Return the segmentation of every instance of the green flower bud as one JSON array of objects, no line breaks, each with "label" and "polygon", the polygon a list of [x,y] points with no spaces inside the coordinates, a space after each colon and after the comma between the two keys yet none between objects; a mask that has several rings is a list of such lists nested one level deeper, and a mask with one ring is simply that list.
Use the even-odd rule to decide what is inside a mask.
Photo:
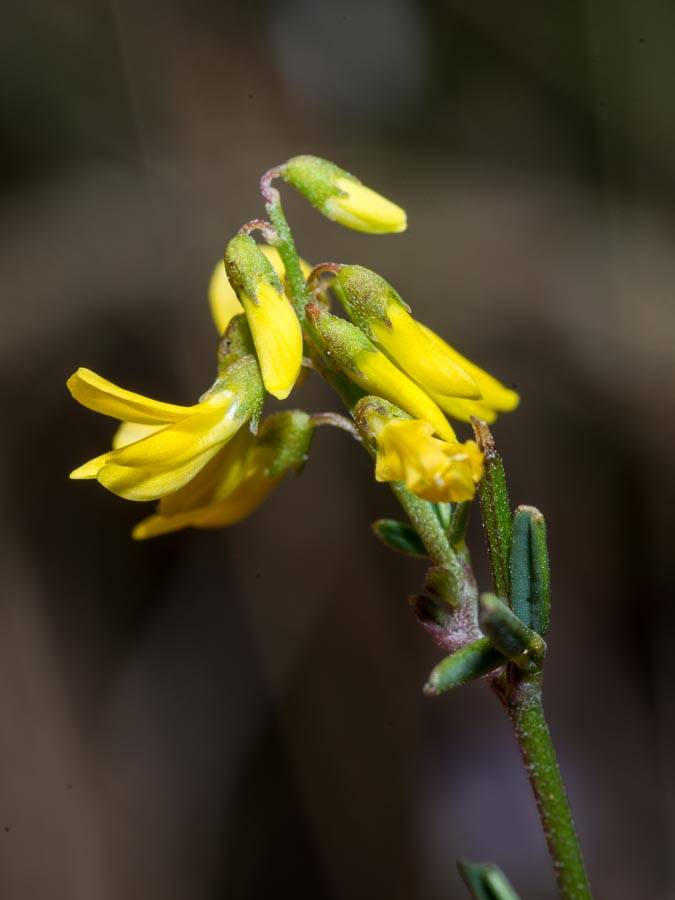
[{"label": "green flower bud", "polygon": [[357,178],[328,160],[308,155],[293,157],[279,169],[281,177],[300,192],[319,211],[328,218],[346,227],[373,234],[402,232],[407,228],[406,211],[362,184]]}]

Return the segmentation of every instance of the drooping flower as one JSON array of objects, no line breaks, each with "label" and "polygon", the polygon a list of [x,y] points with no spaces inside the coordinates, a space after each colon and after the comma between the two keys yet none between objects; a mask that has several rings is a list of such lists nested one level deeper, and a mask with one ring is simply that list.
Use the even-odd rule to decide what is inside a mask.
[{"label": "drooping flower", "polygon": [[231,525],[250,515],[266,498],[283,477],[291,470],[299,471],[306,460],[313,432],[313,427],[309,415],[296,409],[273,414],[263,421],[256,436],[247,429],[242,429],[202,470],[196,477],[181,489],[161,499],[156,513],[138,524],[133,531],[133,537],[140,540],[188,527],[213,528]]},{"label": "drooping flower", "polygon": [[302,362],[303,346],[302,331],[293,307],[285,295],[282,283],[274,268],[250,235],[239,234],[229,242],[225,255],[226,274],[243,307],[249,324],[266,390],[279,399],[285,399],[291,391],[299,375]]},{"label": "drooping flower", "polygon": [[361,183],[357,178],[328,160],[308,155],[303,155],[291,159],[280,168],[279,173],[282,178],[304,195],[315,208],[328,218],[348,228],[374,234],[395,233],[404,231],[407,226],[406,214],[403,209]]},{"label": "drooping flower", "polygon": [[195,405],[185,406],[163,403],[121,388],[85,368],[80,368],[66,383],[74,398],[85,407],[123,421],[113,441],[113,449],[89,461],[70,473],[72,479],[95,479],[113,493],[131,500],[154,500],[181,489],[196,476],[248,421],[259,416],[264,395],[259,369],[254,357],[247,356],[232,363],[206,395]]}]

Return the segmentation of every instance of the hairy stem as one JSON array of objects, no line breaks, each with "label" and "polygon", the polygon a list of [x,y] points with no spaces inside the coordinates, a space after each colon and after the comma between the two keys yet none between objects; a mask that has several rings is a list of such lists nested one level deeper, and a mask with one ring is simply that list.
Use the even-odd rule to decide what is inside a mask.
[{"label": "hairy stem", "polygon": [[541,673],[529,679],[516,677],[506,685],[503,681],[495,690],[509,713],[535,799],[540,820],[552,861],[562,900],[593,900],[574,823],[548,727],[544,715],[541,687]]}]

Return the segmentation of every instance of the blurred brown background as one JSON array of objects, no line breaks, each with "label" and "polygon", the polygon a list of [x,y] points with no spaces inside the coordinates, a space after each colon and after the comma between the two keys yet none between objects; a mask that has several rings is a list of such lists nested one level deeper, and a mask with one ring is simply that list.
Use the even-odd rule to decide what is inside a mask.
[{"label": "blurred brown background", "polygon": [[[63,383],[79,364],[144,394],[192,403],[214,375],[215,337],[204,296],[210,270],[240,223],[263,212],[256,181],[266,168],[302,151],[328,156],[407,208],[407,234],[383,239],[342,231],[285,191],[287,209],[305,257],[367,264],[394,283],[420,318],[523,394],[522,408],[495,428],[508,465],[512,500],[540,505],[549,520],[555,606],[546,679],[548,712],[597,896],[620,900],[675,897],[672,666],[673,355],[675,260],[675,7],[660,0],[508,4],[401,0],[338,3],[90,0],[9,1],[0,33],[0,231],[2,450],[0,653],[0,889],[3,900],[205,900],[271,896],[339,900],[450,900],[467,896],[454,867],[457,857],[498,861],[526,900],[547,900],[556,894],[533,803],[504,714],[481,683],[432,702],[420,690],[439,653],[414,622],[405,597],[419,588],[423,567],[385,552],[370,535],[369,522],[396,510],[387,490],[373,483],[370,463],[342,433],[320,432],[303,476],[284,484],[256,516],[229,531],[183,533],[134,545],[128,531],[146,512],[66,473],[107,446],[115,424],[75,406]],[[314,410],[336,406],[318,383],[294,394],[293,403]],[[483,587],[488,585],[477,514],[472,544]]]}]

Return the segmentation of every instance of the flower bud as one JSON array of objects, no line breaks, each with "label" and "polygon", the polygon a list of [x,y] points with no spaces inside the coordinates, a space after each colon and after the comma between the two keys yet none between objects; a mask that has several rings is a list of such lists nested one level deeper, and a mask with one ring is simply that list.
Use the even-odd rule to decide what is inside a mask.
[{"label": "flower bud", "polygon": [[247,235],[238,235],[228,243],[225,255],[225,265],[228,279],[244,308],[250,327],[259,361],[265,388],[278,399],[287,398],[300,372],[303,346],[301,328],[292,306],[284,292],[282,283],[272,265],[253,239]]},{"label": "flower bud", "polygon": [[298,190],[319,211],[328,218],[346,227],[374,234],[403,232],[407,227],[406,212],[398,206],[364,185],[354,176],[327,160],[315,156],[303,155],[291,159],[281,167],[280,174],[284,180]]}]

